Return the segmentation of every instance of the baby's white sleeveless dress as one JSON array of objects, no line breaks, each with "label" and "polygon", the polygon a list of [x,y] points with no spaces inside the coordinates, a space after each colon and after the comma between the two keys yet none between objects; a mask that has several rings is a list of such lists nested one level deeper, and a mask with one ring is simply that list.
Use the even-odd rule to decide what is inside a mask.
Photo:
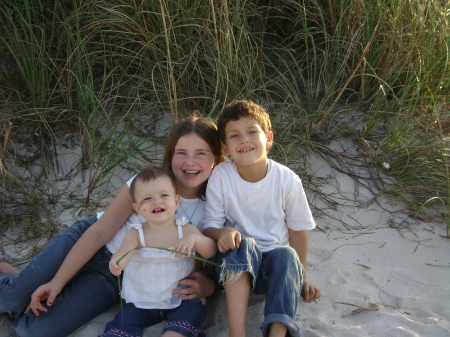
[{"label": "baby's white sleeveless dress", "polygon": [[[178,281],[188,276],[194,269],[195,262],[193,258],[187,257],[175,258],[171,252],[166,251],[153,248],[142,248],[137,250],[125,270],[123,278],[122,297],[127,303],[132,302],[137,308],[148,309],[170,309],[175,308],[181,304],[180,295],[176,295],[171,292],[178,287]],[[178,235],[179,239],[183,238],[183,234],[182,225],[187,223],[187,218],[175,219],[178,227]],[[138,230],[142,247],[146,246],[142,229],[142,224],[133,224],[132,226]]]}]

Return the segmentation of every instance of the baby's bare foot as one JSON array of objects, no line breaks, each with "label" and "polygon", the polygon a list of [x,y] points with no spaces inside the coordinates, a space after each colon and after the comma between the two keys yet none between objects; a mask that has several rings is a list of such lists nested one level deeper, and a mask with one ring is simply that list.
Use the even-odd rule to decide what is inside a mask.
[{"label": "baby's bare foot", "polygon": [[16,267],[15,267],[10,264],[6,262],[0,262],[0,273],[8,274],[11,275],[15,275],[20,273],[20,269]]}]

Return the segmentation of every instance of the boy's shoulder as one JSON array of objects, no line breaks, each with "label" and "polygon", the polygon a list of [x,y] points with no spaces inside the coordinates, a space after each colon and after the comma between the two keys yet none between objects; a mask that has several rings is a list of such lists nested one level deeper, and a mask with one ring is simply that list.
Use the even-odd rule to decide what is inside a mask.
[{"label": "boy's shoulder", "polygon": [[233,163],[231,160],[227,160],[217,165],[214,169],[211,176],[219,174],[223,174],[223,173],[228,171],[232,169],[233,165]]},{"label": "boy's shoulder", "polygon": [[269,162],[271,166],[271,170],[284,176],[289,176],[297,178],[299,178],[298,174],[296,173],[290,168],[289,167],[282,164],[271,159],[269,159]]}]

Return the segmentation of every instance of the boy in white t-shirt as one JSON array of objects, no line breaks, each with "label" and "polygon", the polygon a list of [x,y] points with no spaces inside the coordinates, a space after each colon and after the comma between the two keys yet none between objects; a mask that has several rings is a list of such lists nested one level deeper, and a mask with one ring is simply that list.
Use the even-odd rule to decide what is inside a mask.
[{"label": "boy in white t-shirt", "polygon": [[203,224],[204,234],[211,237],[217,242],[219,251],[214,258],[215,262],[221,263],[221,267],[206,267],[213,277],[225,286],[227,300],[230,337],[246,337],[246,315],[250,290],[266,294],[263,324],[261,328],[264,336],[300,336],[300,328],[295,320],[300,294],[306,303],[320,298],[321,291],[305,280],[304,269],[306,263],[308,240],[307,231],[316,227],[299,177],[287,167],[267,158],[267,154],[273,142],[273,137],[269,115],[262,107],[250,101],[235,101],[225,107],[219,116],[218,123],[219,133],[224,151],[232,160],[218,165],[213,172],[207,185],[205,213]]}]

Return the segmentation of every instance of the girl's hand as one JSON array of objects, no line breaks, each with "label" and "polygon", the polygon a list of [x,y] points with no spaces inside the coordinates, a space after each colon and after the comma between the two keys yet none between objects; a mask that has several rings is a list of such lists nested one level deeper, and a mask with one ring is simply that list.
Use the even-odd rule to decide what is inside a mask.
[{"label": "girl's hand", "polygon": [[200,271],[192,273],[184,279],[180,280],[177,284],[185,286],[188,288],[176,289],[172,292],[175,294],[180,294],[182,300],[188,300],[197,298],[201,299],[203,304],[206,305],[206,300],[205,298],[209,296],[214,292],[216,285],[213,280],[205,270]]},{"label": "girl's hand", "polygon": [[234,249],[240,245],[241,241],[241,236],[240,232],[239,232],[233,228],[229,227],[225,227],[223,228],[222,229],[222,233],[217,242],[217,244],[218,248],[221,253],[225,253],[226,251]]},{"label": "girl's hand", "polygon": [[[176,251],[186,253],[188,257],[190,257],[196,242],[196,235],[194,234],[189,234],[187,235],[186,235],[175,244],[173,248]],[[184,256],[184,255],[176,253],[174,253],[176,258],[180,258]]]},{"label": "girl's hand", "polygon": [[109,266],[110,271],[113,275],[118,276],[120,275],[122,270],[123,270],[123,267],[117,264],[117,259],[114,257],[110,259]]},{"label": "girl's hand", "polygon": [[301,295],[303,298],[304,302],[309,303],[314,301],[321,297],[321,291],[317,288],[311,283],[305,280],[302,288]]},{"label": "girl's hand", "polygon": [[37,316],[40,316],[40,311],[47,312],[49,311],[41,302],[47,300],[46,306],[51,307],[54,302],[56,297],[58,296],[62,289],[62,288],[51,282],[43,285],[36,289],[36,291],[32,294],[30,303],[24,313],[27,314],[31,311]]}]

